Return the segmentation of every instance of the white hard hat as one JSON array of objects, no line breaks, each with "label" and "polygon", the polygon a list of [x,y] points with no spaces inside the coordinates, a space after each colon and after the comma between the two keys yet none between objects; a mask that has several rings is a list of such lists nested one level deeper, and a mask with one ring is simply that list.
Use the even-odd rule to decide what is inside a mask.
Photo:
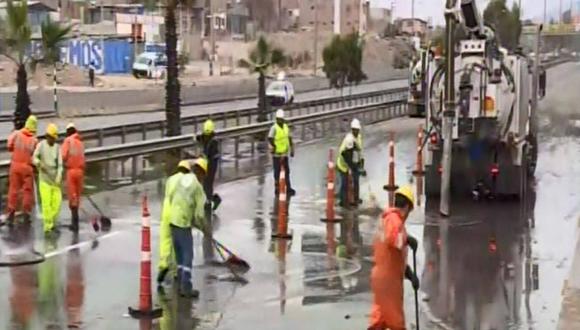
[{"label": "white hard hat", "polygon": [[351,129],[356,129],[360,130],[361,129],[361,125],[359,120],[355,118],[355,119],[352,120],[351,125]]},{"label": "white hard hat", "polygon": [[282,109],[278,109],[276,112],[275,117],[280,119],[284,119],[285,115],[284,114],[284,110]]}]

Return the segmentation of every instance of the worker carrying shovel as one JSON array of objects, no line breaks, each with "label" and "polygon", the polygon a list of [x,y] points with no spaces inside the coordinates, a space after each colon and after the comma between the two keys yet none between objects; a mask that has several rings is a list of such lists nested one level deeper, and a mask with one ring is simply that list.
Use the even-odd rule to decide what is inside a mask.
[{"label": "worker carrying shovel", "polygon": [[385,211],[379,223],[375,234],[373,246],[374,256],[373,255],[374,265],[371,275],[371,285],[373,293],[373,302],[368,330],[402,330],[406,329],[403,307],[403,282],[405,278],[411,281],[415,294],[415,304],[417,309],[417,291],[419,287],[419,281],[415,271],[407,263],[407,245],[413,250],[414,261],[417,247],[417,240],[406,233],[405,222],[415,205],[413,190],[409,185],[396,190],[394,207]]},{"label": "worker carrying shovel", "polygon": [[58,136],[58,129],[56,125],[51,123],[47,126],[45,140],[39,143],[36,148],[33,155],[33,163],[39,173],[39,188],[44,229],[45,234],[53,233],[57,231],[56,223],[61,209],[62,197],[61,187],[63,171],[63,164],[59,145],[56,143]]},{"label": "worker carrying shovel", "polygon": [[173,255],[177,263],[177,275],[178,291],[181,296],[189,298],[195,298],[199,297],[199,291],[193,289],[191,280],[192,274],[193,252],[193,245],[192,228],[201,228],[205,233],[205,213],[204,209],[206,201],[205,193],[200,182],[204,181],[207,170],[207,163],[202,157],[195,161],[193,170],[190,162],[185,160],[180,162],[176,173],[167,180],[162,215],[160,239],[160,272],[158,278],[158,284],[162,283],[165,276],[170,271]]}]

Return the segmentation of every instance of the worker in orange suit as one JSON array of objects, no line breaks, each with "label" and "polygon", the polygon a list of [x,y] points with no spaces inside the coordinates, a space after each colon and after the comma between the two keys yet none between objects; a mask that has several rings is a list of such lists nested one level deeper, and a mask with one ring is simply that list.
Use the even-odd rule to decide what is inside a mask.
[{"label": "worker in orange suit", "polygon": [[405,278],[410,280],[415,290],[419,289],[419,279],[406,262],[407,256],[407,246],[410,246],[415,252],[417,247],[417,240],[406,233],[405,222],[415,203],[411,186],[404,186],[395,192],[395,202],[394,207],[385,211],[379,223],[373,242],[374,258],[374,265],[371,275],[371,285],[373,293],[373,302],[368,330],[402,330],[406,329],[403,307],[403,282]]},{"label": "worker in orange suit", "polygon": [[8,149],[11,154],[11,159],[9,175],[8,214],[8,224],[13,226],[15,214],[18,204],[18,194],[22,192],[22,207],[24,215],[24,220],[26,223],[30,222],[30,215],[34,202],[33,182],[34,178],[32,159],[33,154],[38,143],[36,136],[37,126],[37,120],[36,116],[30,115],[26,121],[24,128],[13,132],[8,139]]},{"label": "worker in orange suit", "polygon": [[85,167],[85,150],[81,137],[73,123],[69,123],[66,128],[66,132],[67,136],[62,145],[61,153],[66,171],[66,178],[67,192],[71,214],[71,225],[70,227],[73,232],[77,232],[79,228],[79,213],[80,201],[83,188],[84,173]]}]

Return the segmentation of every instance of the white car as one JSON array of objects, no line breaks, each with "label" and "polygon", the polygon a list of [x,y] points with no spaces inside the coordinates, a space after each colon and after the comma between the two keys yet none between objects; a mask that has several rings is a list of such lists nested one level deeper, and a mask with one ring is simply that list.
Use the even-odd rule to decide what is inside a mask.
[{"label": "white car", "polygon": [[164,77],[166,71],[167,61],[165,54],[153,52],[144,52],[138,56],[133,64],[132,69],[133,76],[139,79],[140,78],[156,79]]},{"label": "white car", "polygon": [[287,80],[277,80],[269,84],[266,90],[266,97],[272,106],[281,106],[285,105],[292,104],[294,100],[294,89],[292,83]]}]

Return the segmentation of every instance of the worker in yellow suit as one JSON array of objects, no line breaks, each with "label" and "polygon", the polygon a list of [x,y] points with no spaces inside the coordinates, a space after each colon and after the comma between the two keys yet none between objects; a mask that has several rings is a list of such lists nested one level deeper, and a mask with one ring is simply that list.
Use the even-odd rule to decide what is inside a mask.
[{"label": "worker in yellow suit", "polygon": [[[163,201],[160,227],[159,250],[159,261],[158,266],[157,287],[159,291],[163,291],[163,283],[168,273],[173,277],[177,274],[177,270],[171,234],[170,217],[171,211],[170,213],[171,202],[167,194],[166,195]],[[180,173],[191,171],[191,163],[187,160],[182,160],[177,167],[177,172]]]},{"label": "worker in yellow suit", "polygon": [[58,135],[58,127],[54,124],[48,124],[46,131],[46,139],[38,144],[33,155],[33,165],[37,168],[39,175],[39,186],[42,214],[45,234],[54,233],[56,230],[56,223],[60,212],[62,200],[62,193],[61,186],[63,170],[63,164],[59,146],[56,142]]}]

